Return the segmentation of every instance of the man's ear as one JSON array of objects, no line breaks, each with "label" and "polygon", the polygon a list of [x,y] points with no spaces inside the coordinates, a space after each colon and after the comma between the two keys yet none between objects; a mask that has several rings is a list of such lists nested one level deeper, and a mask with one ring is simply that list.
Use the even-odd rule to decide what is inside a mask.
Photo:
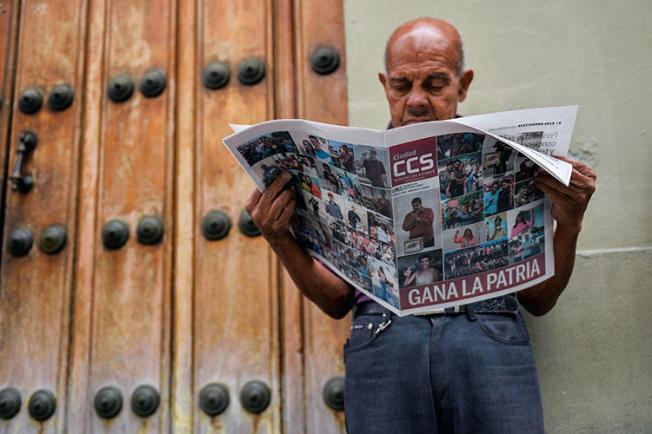
[{"label": "man's ear", "polygon": [[466,98],[469,87],[474,77],[474,72],[470,69],[464,71],[460,79],[460,86],[458,92],[458,102],[463,102]]},{"label": "man's ear", "polygon": [[386,79],[387,81],[385,74],[382,72],[378,72],[378,78],[384,89],[386,85]]}]

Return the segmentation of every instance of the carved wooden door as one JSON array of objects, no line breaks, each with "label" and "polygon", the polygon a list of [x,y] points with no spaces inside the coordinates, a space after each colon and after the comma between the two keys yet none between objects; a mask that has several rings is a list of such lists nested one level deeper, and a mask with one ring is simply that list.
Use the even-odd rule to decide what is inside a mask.
[{"label": "carved wooden door", "polygon": [[226,0],[19,0],[0,3],[0,78],[2,86],[0,166],[2,210],[2,259],[0,271],[0,433],[344,433],[342,406],[342,347],[349,321],[333,321],[302,299],[241,207],[253,186],[220,141],[229,131],[228,123],[252,123],[274,118],[299,117],[346,124],[347,114],[342,1]]}]

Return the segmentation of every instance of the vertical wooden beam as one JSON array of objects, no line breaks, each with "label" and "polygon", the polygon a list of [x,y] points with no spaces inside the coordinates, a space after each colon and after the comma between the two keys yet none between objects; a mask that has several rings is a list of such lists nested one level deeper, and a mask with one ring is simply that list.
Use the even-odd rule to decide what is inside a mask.
[{"label": "vertical wooden beam", "polygon": [[[5,199],[8,186],[7,177],[12,169],[11,162],[7,160],[10,141],[13,98],[14,98],[14,88],[16,57],[16,47],[18,36],[18,22],[20,6],[19,2],[10,1],[0,3],[0,184],[0,227],[4,227]],[[0,245],[5,243],[0,230]]]},{"label": "vertical wooden beam", "polygon": [[104,36],[106,25],[105,17],[108,0],[95,0],[90,2],[88,9],[88,32],[84,48],[87,53],[85,67],[85,87],[79,98],[83,98],[82,126],[83,124],[80,164],[77,250],[79,259],[75,261],[74,279],[75,285],[73,307],[68,389],[69,403],[66,415],[66,426],[69,432],[88,432],[90,419],[93,415],[92,403],[92,394],[88,391],[90,365],[91,333],[95,260],[98,195],[100,156],[102,106],[105,102],[105,93],[106,73],[104,69]]},{"label": "vertical wooden beam", "polygon": [[[303,350],[303,307],[301,294],[291,282],[290,275],[280,266],[281,273],[280,306],[279,314],[281,351],[282,405],[282,432],[289,434],[298,434],[305,433],[305,424]],[[297,114],[297,89],[296,82],[297,70],[295,46],[297,42],[295,32],[296,28],[294,0],[275,0],[274,5],[274,66],[276,78],[274,85],[275,93],[275,118],[295,118]]]},{"label": "vertical wooden beam", "polygon": [[194,431],[194,413],[197,407],[196,391],[193,386],[193,310],[195,245],[198,223],[194,213],[196,164],[195,159],[196,123],[196,97],[201,85],[198,79],[202,67],[197,63],[197,37],[199,33],[197,25],[197,2],[193,0],[178,1],[177,39],[177,93],[175,138],[176,142],[175,175],[175,239],[173,299],[173,323],[171,389],[171,429],[173,434],[190,434]]}]

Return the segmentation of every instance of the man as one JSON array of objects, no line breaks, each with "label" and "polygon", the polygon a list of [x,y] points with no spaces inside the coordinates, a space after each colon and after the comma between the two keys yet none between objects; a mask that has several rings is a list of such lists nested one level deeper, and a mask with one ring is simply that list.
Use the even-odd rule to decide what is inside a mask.
[{"label": "man", "polygon": [[411,286],[417,286],[426,285],[441,280],[441,272],[431,266],[431,258],[430,254],[421,254],[418,258],[418,262],[419,266],[417,271],[413,272],[411,267],[407,267],[404,275],[405,279],[403,285],[404,287]]},{"label": "man", "polygon": [[402,227],[403,230],[409,232],[409,239],[411,240],[421,238],[423,242],[422,248],[434,246],[434,233],[433,229],[434,213],[432,209],[423,207],[421,197],[416,197],[410,202],[413,210],[406,215],[403,222]]},{"label": "man", "polygon": [[[283,173],[263,194],[254,189],[245,207],[304,295],[335,319],[344,317],[353,305],[357,304],[354,326],[346,348],[346,424],[350,434],[373,433],[377,434],[454,432],[467,433],[543,433],[543,419],[534,359],[520,314],[496,315],[512,307],[504,296],[490,303],[477,303],[464,314],[447,314],[398,317],[356,294],[349,285],[303,251],[289,233],[288,225],[294,206],[292,191],[284,188],[291,176]],[[456,116],[458,103],[465,99],[474,75],[472,70],[464,68],[462,42],[457,30],[446,21],[420,17],[397,28],[388,41],[386,51],[386,71],[378,74],[387,96],[393,127],[434,120],[450,119]],[[555,276],[518,293],[518,302],[533,315],[542,315],[551,310],[567,284],[573,270],[577,238],[581,229],[583,216],[595,187],[596,176],[591,169],[579,162],[563,158],[573,165],[570,186],[565,187],[547,174],[538,171],[534,179],[536,187],[548,195],[552,202],[552,216],[557,222],[554,238]],[[355,326],[371,323],[371,329]]]},{"label": "man", "polygon": [[326,209],[326,213],[330,215],[334,218],[338,220],[343,220],[344,218],[339,205],[334,201],[334,197],[332,193],[328,192],[328,202],[325,208]]},{"label": "man", "polygon": [[377,159],[377,151],[372,148],[369,153],[369,157],[364,159],[362,165],[364,169],[365,175],[370,181],[373,186],[380,187],[386,187],[385,178],[386,172],[383,163]]},{"label": "man", "polygon": [[357,225],[361,222],[361,218],[360,217],[355,211],[353,208],[350,208],[347,214],[348,219],[350,225],[353,230],[358,230]]},{"label": "man", "polygon": [[500,190],[498,190],[498,182],[494,181],[490,186],[489,191],[484,192],[485,215],[490,215],[494,214],[498,212],[498,202],[500,195]]},{"label": "man", "polygon": [[392,217],[392,208],[391,201],[386,198],[386,194],[385,190],[380,190],[380,196],[375,200],[376,210],[383,215],[390,218]]}]

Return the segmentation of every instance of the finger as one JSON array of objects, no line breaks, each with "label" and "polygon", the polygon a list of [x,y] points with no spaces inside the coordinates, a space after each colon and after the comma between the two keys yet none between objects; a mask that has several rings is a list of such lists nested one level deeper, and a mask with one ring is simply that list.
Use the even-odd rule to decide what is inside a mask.
[{"label": "finger", "polygon": [[260,192],[256,187],[251,193],[247,199],[244,205],[245,210],[250,214],[251,214],[257,204],[262,196],[262,192]]},{"label": "finger", "polygon": [[541,184],[545,184],[559,191],[563,194],[565,194],[574,200],[579,201],[583,201],[585,197],[590,197],[594,190],[595,189],[590,179],[586,179],[586,183],[578,179],[579,175],[575,175],[574,174],[568,187],[565,186],[549,175],[539,175],[534,178],[535,184],[539,188]]},{"label": "finger", "polygon": [[262,197],[259,203],[259,207],[266,209],[270,206],[273,201],[287,185],[292,177],[289,172],[284,172],[276,178],[268,187],[263,193]]},{"label": "finger", "polygon": [[287,228],[296,206],[296,203],[293,198],[282,211],[280,215],[276,221],[275,225],[277,229],[283,229]]},{"label": "finger", "polygon": [[542,186],[546,186],[556,191],[561,194],[569,196],[576,194],[571,187],[567,187],[563,184],[554,178],[548,175],[537,175],[534,179],[534,186],[540,189]]},{"label": "finger", "polygon": [[290,189],[285,189],[272,203],[267,213],[267,220],[271,223],[278,219],[282,212],[287,207],[289,202],[293,199],[293,191]]},{"label": "finger", "polygon": [[588,166],[580,161],[573,159],[567,157],[554,155],[557,159],[564,161],[573,165],[573,168],[580,172],[583,175],[595,179],[596,175],[594,171]]}]

